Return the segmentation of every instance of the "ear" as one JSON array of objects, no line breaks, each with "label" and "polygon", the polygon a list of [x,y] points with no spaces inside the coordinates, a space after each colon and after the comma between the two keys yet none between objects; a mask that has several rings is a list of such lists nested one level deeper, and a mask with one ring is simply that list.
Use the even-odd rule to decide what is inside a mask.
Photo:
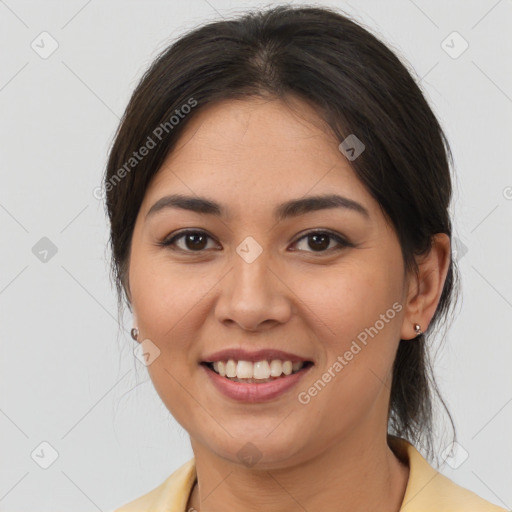
[{"label": "ear", "polygon": [[437,233],[432,238],[432,247],[428,254],[416,259],[419,268],[418,273],[409,274],[406,285],[406,302],[404,306],[404,314],[400,337],[404,340],[411,340],[417,336],[413,326],[418,323],[422,331],[426,331],[435,312],[442,293],[451,258],[451,245],[449,236],[445,233]]}]

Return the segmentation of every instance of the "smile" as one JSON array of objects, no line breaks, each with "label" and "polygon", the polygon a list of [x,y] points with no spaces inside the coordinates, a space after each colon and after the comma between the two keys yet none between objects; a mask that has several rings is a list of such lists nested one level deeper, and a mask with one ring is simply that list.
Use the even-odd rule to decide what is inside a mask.
[{"label": "smile", "polygon": [[206,363],[214,372],[234,382],[261,383],[270,382],[276,379],[295,374],[305,366],[312,363],[308,361],[299,361],[293,362],[289,360],[282,361],[278,359],[264,360],[253,362],[245,360],[238,360],[230,359],[226,361],[218,361],[211,363]]},{"label": "smile", "polygon": [[306,375],[315,364],[314,360],[296,353],[270,348],[255,350],[249,350],[239,347],[232,347],[208,354],[204,354],[198,362],[205,372],[213,386],[224,396],[237,401],[248,402],[263,402],[279,397],[292,388]]}]

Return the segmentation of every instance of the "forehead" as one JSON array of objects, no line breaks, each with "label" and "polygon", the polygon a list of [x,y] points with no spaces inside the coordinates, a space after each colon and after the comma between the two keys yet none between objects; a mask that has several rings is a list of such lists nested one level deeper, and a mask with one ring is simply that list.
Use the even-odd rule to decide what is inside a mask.
[{"label": "forehead", "polygon": [[179,153],[184,153],[189,157],[192,152],[199,151],[198,158],[204,153],[224,159],[248,157],[265,161],[267,155],[276,156],[294,151],[304,152],[314,150],[317,158],[325,154],[328,147],[337,147],[335,138],[329,131],[327,124],[321,119],[309,105],[293,97],[289,98],[290,106],[277,99],[266,99],[250,97],[242,100],[224,100],[204,107],[189,120],[175,148],[169,156],[170,160],[179,158]]},{"label": "forehead", "polygon": [[156,200],[166,192],[176,192],[190,195],[215,196],[221,203],[246,202],[249,196],[254,207],[266,207],[269,202],[280,203],[287,198],[295,198],[309,194],[326,194],[339,193],[365,203],[369,210],[376,205],[371,204],[372,199],[338,148],[339,143],[324,122],[307,103],[291,98],[292,108],[279,100],[267,100],[259,98],[249,98],[242,100],[227,100],[206,106],[190,119],[173,150],[167,157],[148,188],[145,199],[147,212],[147,202]]}]

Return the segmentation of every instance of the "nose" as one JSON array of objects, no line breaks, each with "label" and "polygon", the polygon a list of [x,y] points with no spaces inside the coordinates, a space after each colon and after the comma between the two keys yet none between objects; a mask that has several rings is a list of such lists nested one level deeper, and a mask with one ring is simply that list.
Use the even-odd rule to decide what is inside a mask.
[{"label": "nose", "polygon": [[252,262],[246,261],[236,253],[234,257],[232,268],[220,283],[221,289],[215,308],[216,319],[228,326],[237,324],[240,328],[249,331],[256,331],[265,330],[287,322],[292,314],[293,293],[285,282],[271,266],[264,252]]}]

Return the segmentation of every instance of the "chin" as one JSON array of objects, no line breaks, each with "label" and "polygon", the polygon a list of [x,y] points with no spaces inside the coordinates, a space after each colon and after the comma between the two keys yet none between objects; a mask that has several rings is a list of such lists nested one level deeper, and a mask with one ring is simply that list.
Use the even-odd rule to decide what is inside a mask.
[{"label": "chin", "polygon": [[226,443],[223,443],[219,446],[212,446],[209,448],[220,457],[229,461],[247,468],[253,468],[256,470],[266,470],[277,469],[300,463],[304,456],[308,444],[304,439],[297,440],[290,436],[285,432],[278,434],[275,432],[268,435],[271,430],[267,430],[259,435],[238,435],[232,432],[234,438],[229,438]]}]

